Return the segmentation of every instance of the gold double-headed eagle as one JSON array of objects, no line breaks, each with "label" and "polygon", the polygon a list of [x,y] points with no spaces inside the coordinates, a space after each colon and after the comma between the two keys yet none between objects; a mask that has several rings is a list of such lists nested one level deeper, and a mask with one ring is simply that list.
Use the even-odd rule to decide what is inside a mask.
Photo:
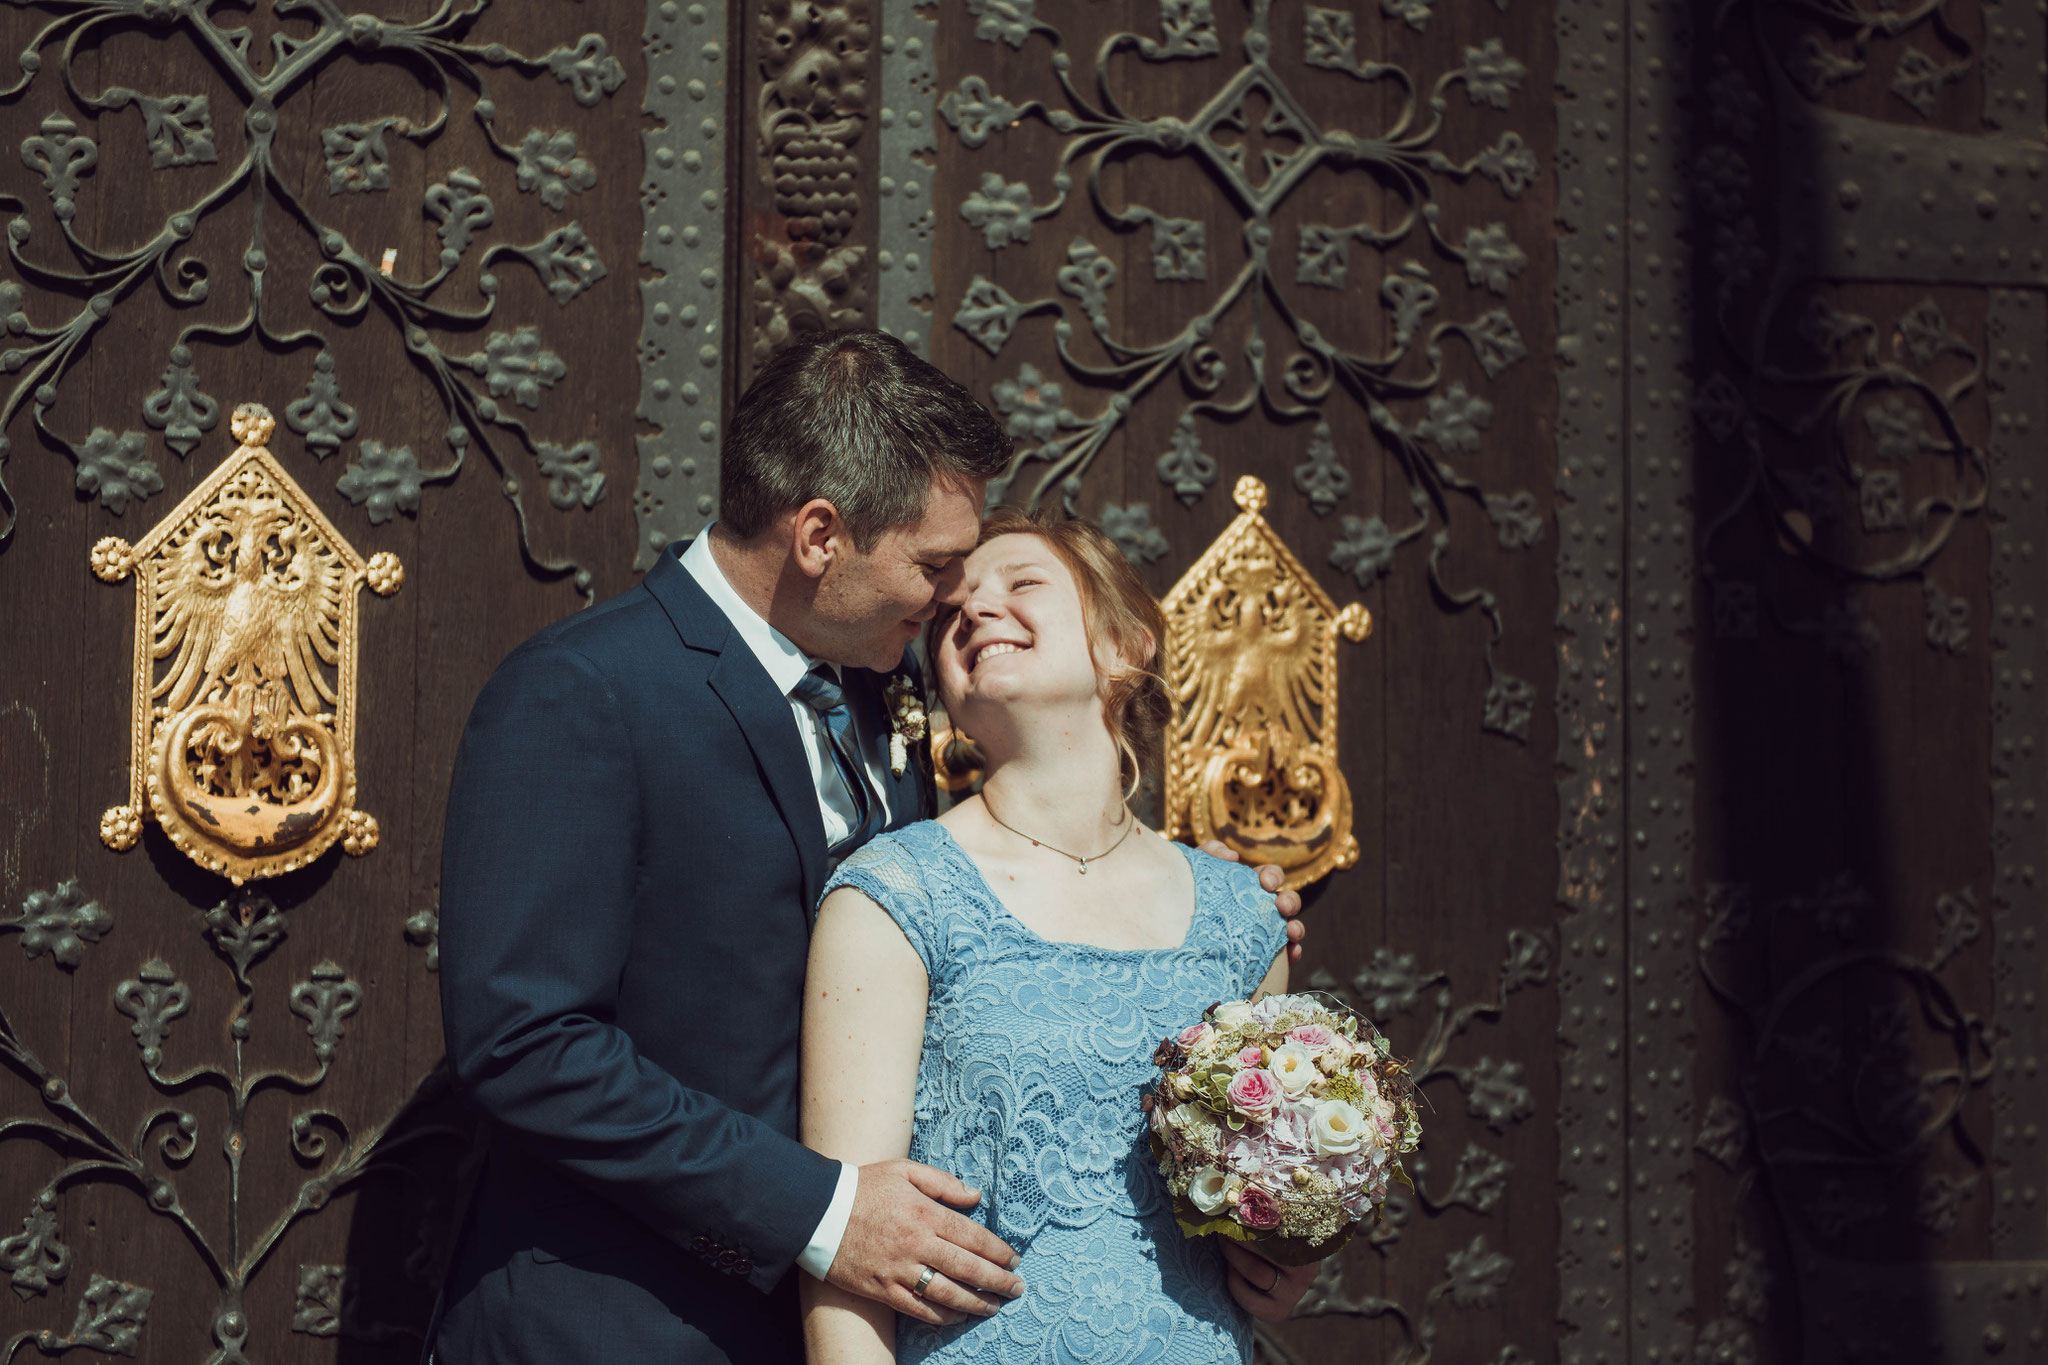
[{"label": "gold double-headed eagle", "polygon": [[348,853],[367,854],[379,839],[376,819],[353,807],[358,589],[366,585],[381,596],[398,591],[404,571],[388,551],[363,560],[265,447],[276,424],[261,405],[242,404],[230,422],[239,447],[191,495],[133,546],[112,536],[95,545],[90,561],[97,576],[110,583],[134,576],[137,588],[133,683],[133,726],[129,801],[102,816],[101,838],[115,850],[133,848],[151,817],[186,856],[239,884],[305,866],[340,840]]},{"label": "gold double-headed eagle", "polygon": [[1370,613],[1358,603],[1340,609],[1263,518],[1267,488],[1250,476],[1239,479],[1233,495],[1241,513],[1162,600],[1168,624],[1165,666],[1178,711],[1166,745],[1164,815],[1168,837],[1221,840],[1253,864],[1276,863],[1286,872],[1286,885],[1295,889],[1356,862],[1360,851],[1352,830],[1352,797],[1338,762],[1336,637],[1362,642],[1371,631]]}]

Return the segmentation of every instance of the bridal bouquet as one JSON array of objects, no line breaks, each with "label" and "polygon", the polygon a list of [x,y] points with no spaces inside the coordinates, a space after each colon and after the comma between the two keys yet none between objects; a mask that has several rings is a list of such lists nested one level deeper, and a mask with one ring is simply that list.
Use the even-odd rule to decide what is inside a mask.
[{"label": "bridal bouquet", "polygon": [[1275,1263],[1306,1264],[1339,1251],[1359,1224],[1384,1204],[1390,1179],[1410,1184],[1398,1158],[1419,1144],[1420,1128],[1412,1085],[1373,1025],[1342,1005],[1308,994],[1285,994],[1213,1005],[1200,1022],[1161,1042],[1154,1059],[1163,1076],[1141,1102],[1149,1117],[1151,1146],[1173,1200],[1176,1218],[1188,1237],[1214,1233],[1257,1244]]}]

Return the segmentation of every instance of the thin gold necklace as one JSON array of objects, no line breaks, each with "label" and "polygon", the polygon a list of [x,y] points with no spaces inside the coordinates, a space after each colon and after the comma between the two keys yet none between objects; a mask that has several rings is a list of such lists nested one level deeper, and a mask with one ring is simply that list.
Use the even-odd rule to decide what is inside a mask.
[{"label": "thin gold necklace", "polygon": [[1115,852],[1138,825],[1127,805],[1123,808],[1126,819],[1124,831],[1110,847],[1101,854],[1084,856],[1068,852],[1027,834],[1004,821],[993,811],[984,791],[982,797],[985,811],[998,825],[1021,838],[1025,839],[1035,847],[1042,847],[1075,861],[1079,866],[1079,873],[1086,876],[1089,862],[1098,862]]}]

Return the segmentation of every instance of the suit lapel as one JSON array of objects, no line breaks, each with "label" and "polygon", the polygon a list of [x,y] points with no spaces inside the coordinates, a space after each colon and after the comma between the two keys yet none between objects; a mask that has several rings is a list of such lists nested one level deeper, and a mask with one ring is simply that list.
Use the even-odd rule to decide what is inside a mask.
[{"label": "suit lapel", "polygon": [[711,690],[723,701],[751,750],[770,793],[795,844],[802,871],[805,919],[810,918],[823,883],[826,848],[818,797],[788,699],[775,686],[751,651],[736,637],[730,622],[677,560],[680,545],[651,567],[641,584],[661,603],[687,646],[719,655],[707,680]]}]

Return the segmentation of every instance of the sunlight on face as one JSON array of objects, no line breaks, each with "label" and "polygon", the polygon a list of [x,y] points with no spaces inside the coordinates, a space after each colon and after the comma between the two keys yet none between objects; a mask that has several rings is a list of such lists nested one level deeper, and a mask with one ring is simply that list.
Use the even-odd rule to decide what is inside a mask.
[{"label": "sunlight on face", "polygon": [[899,666],[904,649],[937,614],[948,597],[957,597],[963,557],[969,552],[979,531],[982,485],[935,484],[924,515],[918,522],[885,531],[865,554],[847,539],[819,585],[813,611],[817,642],[810,651],[833,662],[887,671]]},{"label": "sunlight on face", "polygon": [[1015,534],[996,537],[972,552],[963,566],[959,603],[934,634],[933,659],[940,695],[950,717],[970,734],[989,708],[1095,699],[1101,686],[1089,646],[1087,625],[1078,584],[1062,559],[1037,535]]}]

